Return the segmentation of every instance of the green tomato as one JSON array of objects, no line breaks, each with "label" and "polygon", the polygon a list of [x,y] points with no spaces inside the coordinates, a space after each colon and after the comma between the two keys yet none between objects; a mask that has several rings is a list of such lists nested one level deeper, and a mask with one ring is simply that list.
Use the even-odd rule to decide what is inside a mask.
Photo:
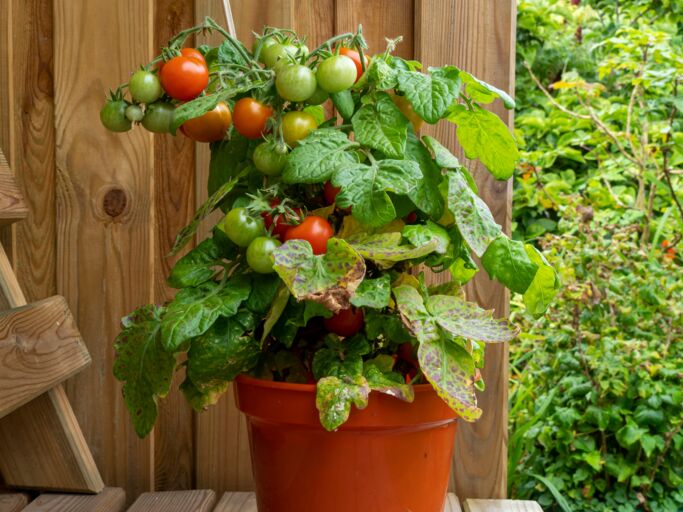
[{"label": "green tomato", "polygon": [[228,212],[223,221],[221,228],[232,242],[241,247],[248,247],[251,242],[256,238],[265,234],[265,227],[262,217],[255,218],[249,215],[245,208],[234,208]]},{"label": "green tomato", "polygon": [[268,68],[273,68],[280,59],[289,60],[287,55],[295,56],[298,50],[297,46],[291,44],[275,43],[261,49],[261,60]]},{"label": "green tomato", "polygon": [[125,114],[126,118],[132,122],[139,122],[144,118],[144,114],[140,106],[136,105],[130,105],[125,109]]},{"label": "green tomato", "polygon": [[130,130],[132,125],[131,121],[127,118],[125,114],[128,104],[122,100],[115,100],[113,101],[108,101],[100,111],[100,118],[103,125],[109,130],[115,132],[124,132]]},{"label": "green tomato", "polygon": [[317,84],[314,72],[306,66],[300,65],[292,65],[280,69],[276,76],[276,88],[279,95],[284,99],[293,102],[301,102],[307,100],[314,94]]},{"label": "green tomato", "polygon": [[343,55],[337,55],[329,58],[320,63],[317,69],[316,76],[319,87],[329,93],[337,93],[349,88],[355,83],[357,75],[357,70],[355,64],[352,59]]},{"label": "green tomato", "polygon": [[282,154],[275,150],[277,149],[272,142],[263,142],[256,147],[252,157],[256,168],[264,174],[271,176],[276,176],[280,174],[286,163],[287,159],[287,154]]},{"label": "green tomato", "polygon": [[[264,51],[269,47],[279,43],[277,41],[274,37],[269,37],[262,39],[261,50],[259,54],[259,62],[266,64],[263,57],[264,55]],[[252,54],[256,55],[255,54],[259,41],[255,39],[252,49]]]},{"label": "green tomato", "polygon": [[147,106],[144,117],[142,120],[141,124],[148,130],[155,133],[169,133],[174,111],[174,107],[172,104],[165,102],[156,102]]},{"label": "green tomato", "polygon": [[306,100],[306,103],[310,105],[319,105],[325,102],[329,98],[329,94],[318,85],[315,91],[311,97]]},{"label": "green tomato", "polygon": [[265,274],[274,272],[273,265],[272,252],[282,244],[279,241],[273,238],[261,236],[254,239],[248,246],[246,254],[247,263],[251,269],[258,273]]},{"label": "green tomato", "polygon": [[129,92],[134,100],[141,103],[151,103],[157,100],[162,95],[163,91],[159,78],[152,72],[144,70],[139,70],[133,74],[128,84]]},{"label": "green tomato", "polygon": [[315,119],[310,113],[299,111],[293,111],[286,113],[282,120],[282,131],[285,142],[291,147],[293,147],[300,140],[306,137],[318,127]]}]

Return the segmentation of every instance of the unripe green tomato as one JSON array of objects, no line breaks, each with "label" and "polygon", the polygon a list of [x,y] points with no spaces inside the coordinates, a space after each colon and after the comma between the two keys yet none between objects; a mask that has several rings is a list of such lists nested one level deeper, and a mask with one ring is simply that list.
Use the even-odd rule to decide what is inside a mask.
[{"label": "unripe green tomato", "polygon": [[136,105],[130,105],[125,109],[125,114],[126,118],[132,122],[139,122],[144,118],[144,114],[140,106]]},{"label": "unripe green tomato", "polygon": [[355,83],[357,75],[356,66],[351,58],[341,55],[335,55],[321,62],[317,68],[316,77],[319,87],[329,93],[337,93],[349,88]]},{"label": "unripe green tomato", "polygon": [[314,94],[317,84],[314,72],[306,66],[300,65],[291,65],[279,69],[275,82],[278,93],[283,99],[293,102],[302,102],[308,99]]},{"label": "unripe green tomato", "polygon": [[306,137],[317,128],[317,123],[314,117],[309,113],[301,111],[293,111],[286,113],[282,120],[282,131],[284,140],[290,147],[294,147],[298,142]]},{"label": "unripe green tomato", "polygon": [[318,85],[315,91],[311,97],[306,100],[306,103],[310,105],[319,105],[325,102],[329,98],[329,94],[325,91]]},{"label": "unripe green tomato", "polygon": [[263,142],[256,147],[252,157],[255,167],[261,172],[269,176],[276,176],[280,174],[286,163],[287,159],[287,154],[282,154],[276,151],[276,146],[271,142]]},{"label": "unripe green tomato", "polygon": [[172,104],[165,102],[156,102],[147,106],[144,117],[143,118],[141,124],[148,130],[155,133],[169,133],[174,111],[174,107]]},{"label": "unripe green tomato", "polygon": [[141,103],[151,103],[157,100],[162,95],[163,91],[159,78],[152,72],[144,70],[137,70],[132,76],[128,84],[129,92],[134,100]]},{"label": "unripe green tomato", "polygon": [[108,101],[100,111],[100,118],[103,125],[109,130],[113,132],[124,132],[130,130],[132,125],[130,120],[126,117],[125,113],[128,105],[124,100],[113,100],[112,101]]},{"label": "unripe green tomato", "polygon": [[273,68],[279,60],[283,59],[289,61],[288,55],[295,56],[298,49],[295,45],[278,43],[269,45],[261,50],[261,60],[268,68]]},{"label": "unripe green tomato", "polygon": [[245,208],[233,208],[228,213],[222,222],[221,228],[232,242],[241,247],[248,247],[251,242],[256,238],[265,234],[265,227],[262,217],[252,217]]},{"label": "unripe green tomato", "polygon": [[246,254],[247,263],[251,269],[258,273],[265,274],[274,272],[273,265],[272,254],[275,249],[281,245],[279,241],[273,238],[267,237],[257,237],[248,246]]}]

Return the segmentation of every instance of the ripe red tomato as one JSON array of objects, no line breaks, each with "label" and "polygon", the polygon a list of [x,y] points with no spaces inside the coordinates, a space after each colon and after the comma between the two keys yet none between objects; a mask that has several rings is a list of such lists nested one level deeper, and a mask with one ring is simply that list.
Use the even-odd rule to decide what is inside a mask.
[{"label": "ripe red tomato", "polygon": [[[350,48],[342,47],[339,52],[340,55],[343,55],[349,58],[354,62],[357,71],[356,82],[362,76],[363,72],[360,56],[358,52]],[[370,62],[367,56],[364,55],[365,64],[366,70]]]},{"label": "ripe red tomato", "polygon": [[199,117],[186,121],[181,127],[181,131],[189,138],[198,142],[212,142],[222,140],[225,136],[232,121],[231,113],[228,106],[224,102],[220,102],[215,108]]},{"label": "ripe red tomato", "polygon": [[420,365],[416,357],[412,344],[408,342],[399,345],[397,353],[399,359],[416,367]]},{"label": "ripe red tomato", "polygon": [[285,241],[296,239],[307,240],[310,244],[314,254],[318,255],[327,253],[327,241],[333,236],[334,232],[328,221],[321,217],[317,216],[307,216],[299,226],[291,227],[285,234]]},{"label": "ripe red tomato", "polygon": [[404,222],[409,225],[414,224],[417,220],[417,216],[416,212],[412,211],[411,212],[407,214],[404,218]]},{"label": "ripe red tomato", "polygon": [[[275,224],[272,230],[272,235],[277,237],[281,241],[285,241],[285,234],[293,225],[293,223],[298,221],[301,217],[303,212],[302,212],[301,208],[293,208],[293,210],[296,214],[297,218],[288,217],[286,214],[275,214],[274,218],[272,212],[263,212],[262,214],[266,228],[270,229],[274,222]],[[281,202],[276,198],[270,202],[270,206],[274,208]]]},{"label": "ripe red tomato", "polygon": [[[181,48],[180,52],[182,56],[195,59],[206,64],[205,58],[200,51],[194,48],[189,47],[187,48]],[[161,70],[166,62],[162,61],[156,66],[158,76],[161,72]]]},{"label": "ripe red tomato", "polygon": [[262,137],[266,131],[266,125],[268,120],[273,114],[273,108],[252,98],[247,97],[239,100],[235,103],[233,110],[233,121],[235,129],[242,135],[250,139],[258,139]]},{"label": "ripe red tomato", "polygon": [[334,203],[337,196],[341,190],[341,187],[336,187],[328,180],[324,185],[323,192],[326,203],[330,205]]},{"label": "ripe red tomato", "polygon": [[324,319],[325,328],[329,331],[343,337],[351,336],[359,332],[364,327],[364,317],[362,309],[351,307],[349,308],[335,313],[332,317]]},{"label": "ripe red tomato", "polygon": [[173,58],[164,64],[159,73],[159,77],[163,88],[170,97],[182,101],[187,101],[195,98],[201,94],[208,84],[209,80],[209,72],[205,61],[197,58],[182,55]]}]

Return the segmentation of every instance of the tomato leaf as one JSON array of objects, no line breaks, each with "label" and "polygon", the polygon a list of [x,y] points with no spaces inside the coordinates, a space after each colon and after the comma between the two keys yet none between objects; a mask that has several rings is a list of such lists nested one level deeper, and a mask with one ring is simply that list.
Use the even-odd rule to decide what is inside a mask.
[{"label": "tomato leaf", "polygon": [[538,266],[538,270],[535,275],[533,280],[525,292],[523,297],[526,308],[529,313],[535,317],[543,315],[557,294],[561,283],[558,275],[554,268],[550,266],[544,256],[533,246],[526,244],[525,249],[532,263]]},{"label": "tomato leaf", "polygon": [[250,54],[241,42],[235,38],[230,38],[230,40],[226,40],[218,47],[217,56],[217,62],[224,64],[235,64],[243,66],[249,66],[250,62],[245,59],[245,55]]},{"label": "tomato leaf", "polygon": [[414,390],[412,386],[406,383],[403,377],[399,374],[392,372],[383,373],[375,364],[367,364],[364,371],[364,375],[369,385],[371,390],[386,394],[410,403],[414,401]]},{"label": "tomato leaf", "polygon": [[439,338],[421,342],[418,351],[418,358],[422,372],[443,400],[464,420],[470,422],[474,421],[480,417],[483,412],[478,407],[473,383],[474,365],[471,355],[463,348],[451,342]]},{"label": "tomato leaf", "polygon": [[178,260],[172,269],[167,280],[168,285],[176,288],[180,288],[196,286],[210,279],[217,272],[213,267],[222,257],[221,251],[213,239],[210,238],[205,240],[187,254]]},{"label": "tomato leaf", "polygon": [[428,220],[426,224],[421,224],[409,225],[404,228],[402,232],[402,236],[411,242],[414,246],[419,247],[430,244],[435,239],[437,243],[433,251],[439,254],[445,254],[451,244],[451,238],[447,230],[439,225]]},{"label": "tomato leaf", "polygon": [[394,104],[389,95],[383,92],[377,94],[377,99],[375,103],[363,105],[355,114],[352,119],[352,125],[356,140],[364,145],[377,150],[392,158],[403,158],[406,145],[408,121]]},{"label": "tomato leaf", "polygon": [[380,313],[382,312],[370,309],[365,311],[365,332],[368,339],[373,340],[377,339],[381,336],[386,340],[395,343],[403,343],[412,340],[412,335],[406,329],[400,317],[396,314]]},{"label": "tomato leaf", "polygon": [[401,285],[392,289],[402,320],[407,328],[421,343],[440,339],[440,334],[437,326],[425,305],[424,300],[417,289],[409,285]]},{"label": "tomato leaf", "polygon": [[497,98],[501,98],[506,109],[511,109],[515,108],[515,101],[505,92],[481,80],[480,80],[468,73],[461,71],[461,77],[466,86],[466,92],[475,101],[486,104],[493,102]]},{"label": "tomato leaf", "polygon": [[355,377],[363,374],[363,361],[362,356],[370,353],[370,346],[367,341],[363,336],[355,336],[342,342],[336,341],[328,342],[328,347],[318,350],[313,358],[312,367],[314,378],[319,379],[330,376],[339,377]]},{"label": "tomato leaf", "polygon": [[417,114],[428,123],[435,124],[447,114],[448,110],[458,97],[462,83],[459,70],[451,65],[440,68],[429,68],[429,74],[416,71],[403,71],[398,74],[398,88],[408,100]]},{"label": "tomato leaf", "polygon": [[450,171],[448,175],[448,206],[453,214],[460,233],[465,241],[477,256],[481,257],[489,246],[501,233],[501,228],[495,221],[486,203],[471,190],[465,177],[458,171]]},{"label": "tomato leaf", "polygon": [[188,353],[187,370],[188,377],[199,390],[212,389],[223,386],[227,381],[231,381],[240,374],[249,370],[255,366],[258,361],[261,352],[259,343],[248,331],[253,330],[254,322],[251,312],[241,311],[234,316],[221,318],[214,323],[205,333],[193,339]]},{"label": "tomato leaf", "polygon": [[332,128],[325,128],[313,132],[305,139],[299,142],[298,146],[290,153],[285,167],[282,174],[283,182],[288,183],[321,183],[330,179],[335,172],[341,168],[357,164],[357,159],[355,155],[347,150],[355,145],[343,132]]},{"label": "tomato leaf", "polygon": [[175,354],[166,351],[161,341],[160,331],[163,308],[153,305],[147,305],[141,307],[122,320],[122,329],[115,341],[116,358],[113,371],[116,378],[124,383],[123,388],[124,399],[127,407],[130,412],[133,425],[138,436],[144,437],[150,433],[157,418],[157,397],[165,397],[169,391],[176,364]]},{"label": "tomato leaf", "polygon": [[251,291],[248,299],[245,304],[249,310],[257,314],[263,314],[269,309],[276,297],[281,286],[281,281],[276,274],[251,274]]},{"label": "tomato leaf", "polygon": [[516,143],[508,128],[498,116],[486,110],[479,108],[471,110],[461,105],[455,105],[447,119],[457,125],[456,135],[465,152],[465,156],[470,159],[478,158],[496,179],[505,180],[511,177],[520,156]]},{"label": "tomato leaf", "polygon": [[347,420],[350,414],[351,405],[353,404],[360,409],[367,407],[370,388],[364,376],[360,375],[355,377],[345,377],[341,379],[337,377],[326,377],[317,382],[316,405],[319,412],[321,423],[326,430],[331,431],[335,430]]},{"label": "tomato leaf", "polygon": [[328,242],[326,254],[317,256],[313,254],[310,244],[304,240],[290,240],[273,251],[274,268],[294,297],[300,300],[310,300],[321,303],[333,312],[349,308],[350,299],[364,277],[366,269],[363,259],[348,243],[341,239],[331,238]]},{"label": "tomato leaf", "polygon": [[442,169],[460,169],[461,167],[459,160],[445,147],[434,138],[430,136],[424,135],[422,140],[432,153],[437,166]]},{"label": "tomato leaf", "polygon": [[481,259],[482,264],[491,278],[495,279],[511,290],[518,293],[525,293],[532,283],[539,268],[537,264],[532,261],[522,242],[511,240],[506,235],[501,235],[490,244]]},{"label": "tomato leaf", "polygon": [[472,340],[487,342],[503,342],[510,341],[518,334],[518,330],[510,326],[506,319],[493,319],[493,311],[487,311],[481,308],[476,304],[455,296],[447,295],[433,295],[427,299],[427,309],[437,324],[450,334]]},{"label": "tomato leaf", "polygon": [[432,218],[436,220],[442,216],[444,211],[444,201],[438,187],[443,178],[441,173],[428,151],[411,129],[409,130],[406,147],[405,156],[417,162],[422,173],[422,178],[418,180],[416,186],[407,194],[411,201],[422,211],[426,213]]},{"label": "tomato leaf", "polygon": [[252,144],[250,140],[242,136],[238,133],[234,133],[230,140],[210,144],[211,154],[209,166],[209,175],[207,185],[209,195],[213,194],[225,183],[236,176],[251,164],[251,160],[248,156],[249,149]]},{"label": "tomato leaf", "polygon": [[352,214],[359,222],[371,227],[379,227],[392,221],[396,216],[396,211],[388,192],[399,194],[406,194],[415,188],[422,176],[421,171],[417,163],[411,160],[389,160],[379,161],[370,165],[358,164],[342,167],[333,175],[332,182],[336,187],[341,187],[341,191],[336,198],[337,205],[342,208],[353,207]]},{"label": "tomato leaf", "polygon": [[358,234],[351,237],[348,240],[356,252],[365,258],[372,260],[381,268],[388,268],[394,265],[396,262],[415,259],[425,256],[435,251],[439,244],[439,240],[433,239],[419,246],[415,246],[411,244],[399,245],[403,237],[401,233],[397,232],[389,232],[372,235]]},{"label": "tomato leaf", "polygon": [[351,299],[351,305],[358,307],[369,307],[379,309],[389,306],[390,294],[391,277],[388,273],[376,279],[364,279],[359,286]]},{"label": "tomato leaf", "polygon": [[263,343],[274,327],[282,315],[288,303],[290,295],[289,291],[286,286],[281,286],[273,300],[271,305],[265,318],[261,342]]},{"label": "tomato leaf", "polygon": [[393,89],[397,86],[398,78],[396,70],[389,65],[386,61],[380,58],[374,58],[371,63],[369,68],[367,71],[369,79],[372,81],[379,90],[386,90]]},{"label": "tomato leaf", "polygon": [[190,379],[186,377],[186,378],[180,386],[180,389],[194,410],[201,411],[212,405],[216,404],[219,399],[227,390],[229,384],[228,380],[212,386],[204,386],[201,390],[196,387]]}]

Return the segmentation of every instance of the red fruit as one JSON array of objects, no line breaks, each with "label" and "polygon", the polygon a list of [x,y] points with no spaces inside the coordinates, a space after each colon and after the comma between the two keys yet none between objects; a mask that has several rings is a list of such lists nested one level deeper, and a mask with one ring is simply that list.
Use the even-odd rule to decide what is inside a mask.
[{"label": "red fruit", "polygon": [[201,94],[208,84],[209,80],[209,73],[205,61],[201,61],[193,57],[188,57],[181,55],[171,59],[164,64],[159,73],[159,77],[163,88],[170,97],[177,100],[184,101],[192,100]]},{"label": "red fruit", "polygon": [[318,255],[327,253],[327,241],[333,236],[334,232],[328,221],[321,217],[317,216],[309,216],[304,219],[302,223],[297,226],[289,228],[285,234],[285,241],[297,239],[305,240],[309,242],[312,248],[313,253]]},{"label": "red fruit", "polygon": [[364,325],[364,318],[363,311],[358,308],[352,307],[336,313],[331,317],[324,320],[324,324],[327,330],[341,336],[345,337],[354,335],[362,329]]},{"label": "red fruit", "polygon": [[[292,208],[296,215],[296,217],[289,216],[284,213],[276,213],[273,218],[273,212],[263,212],[261,215],[264,220],[265,226],[269,230],[275,221],[275,227],[271,230],[272,234],[280,239],[280,241],[285,241],[285,233],[302,217],[303,213],[302,208]],[[270,201],[270,206],[274,208],[282,202],[277,198]]]},{"label": "red fruit", "polygon": [[336,187],[328,180],[324,185],[323,192],[326,204],[330,205],[334,203],[336,199],[336,197],[342,189],[340,187]]},{"label": "red fruit", "polygon": [[417,216],[416,212],[412,211],[404,217],[404,222],[407,224],[414,224],[417,220]]},{"label": "red fruit", "polygon": [[[350,58],[354,63],[356,67],[357,72],[356,81],[362,76],[363,72],[363,68],[361,62],[360,54],[356,51],[350,48],[346,47],[341,47],[339,53],[339,54]],[[364,55],[365,64],[366,70],[369,64],[369,60],[368,57]]]},{"label": "red fruit", "polygon": [[415,352],[411,343],[407,342],[399,345],[397,353],[399,359],[406,362],[415,367],[419,366],[419,363],[416,357]]},{"label": "red fruit", "polygon": [[414,379],[418,372],[416,367],[412,366],[408,371],[405,376],[405,378],[406,384],[410,384],[410,382]]}]

